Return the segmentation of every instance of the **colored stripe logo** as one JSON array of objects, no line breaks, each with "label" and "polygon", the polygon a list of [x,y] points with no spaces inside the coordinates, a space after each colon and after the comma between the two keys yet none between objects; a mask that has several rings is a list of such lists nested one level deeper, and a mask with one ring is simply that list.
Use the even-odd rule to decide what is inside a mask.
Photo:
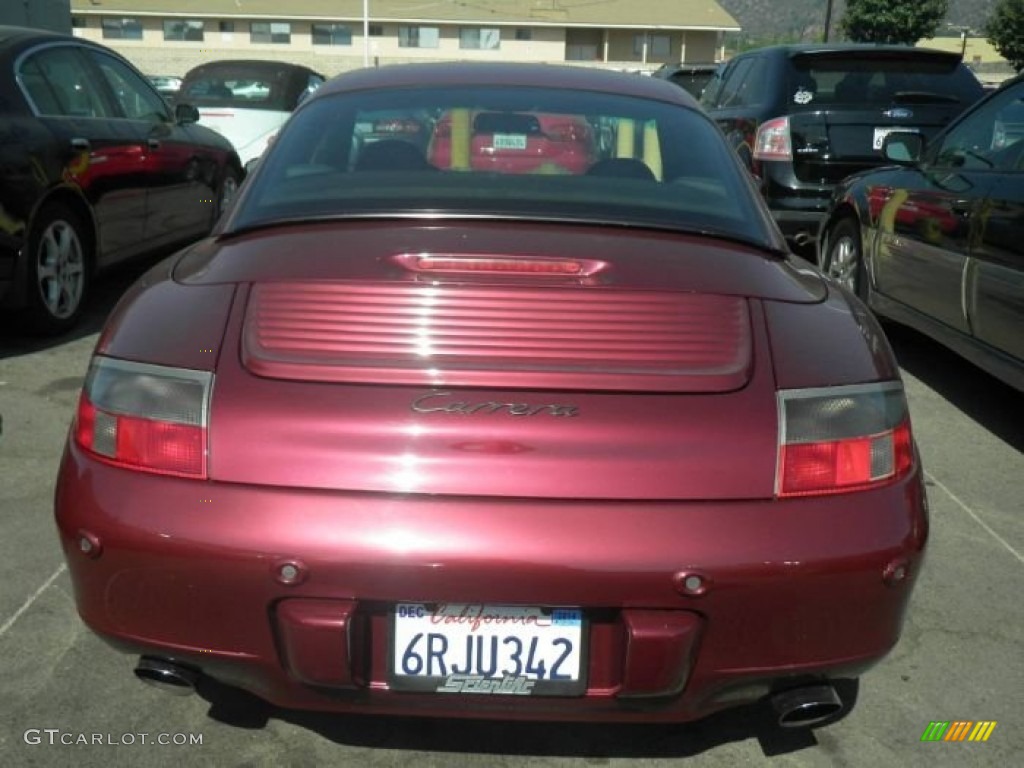
[{"label": "colored stripe logo", "polygon": [[939,741],[954,742],[972,741],[979,742],[988,741],[998,721],[931,721],[920,738],[921,742],[935,742]]}]

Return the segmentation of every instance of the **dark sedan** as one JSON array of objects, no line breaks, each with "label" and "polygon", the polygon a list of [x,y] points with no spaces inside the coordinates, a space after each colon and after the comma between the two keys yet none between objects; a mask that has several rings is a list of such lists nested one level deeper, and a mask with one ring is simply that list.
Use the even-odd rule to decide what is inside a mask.
[{"label": "dark sedan", "polygon": [[[249,690],[281,706],[343,712],[570,720],[683,721],[746,702],[771,701],[782,726],[811,726],[843,715],[856,679],[896,645],[929,535],[922,473],[897,365],[875,319],[858,302],[790,253],[745,170],[711,119],[679,87],[654,78],[547,65],[421,64],[360,70],[334,78],[298,107],[213,234],[155,268],[119,303],[95,349],[57,482],[56,517],[80,615],[93,630],[139,659],[139,678],[185,693],[208,678]],[[362,142],[357,128],[404,109],[445,116],[427,126],[446,151],[429,153],[405,139]],[[546,155],[543,163],[527,162],[539,124],[550,142],[576,147],[594,124],[610,132],[608,144]]]},{"label": "dark sedan", "polygon": [[198,112],[184,104],[173,111],[146,78],[115,52],[86,40],[35,30],[0,26],[0,308],[19,310],[18,327],[42,333],[59,333],[75,325],[85,304],[93,276],[105,267],[155,249],[196,239],[209,232],[222,207],[235,191],[243,173],[229,141],[196,123]]},{"label": "dark sedan", "polygon": [[907,324],[929,335],[1016,388],[1024,391],[1024,122],[1024,78],[1018,77],[976,105],[926,147],[918,135],[894,134],[886,141],[886,157],[901,164],[854,176],[838,188],[819,242],[820,263],[833,278],[862,297],[880,315]]}]

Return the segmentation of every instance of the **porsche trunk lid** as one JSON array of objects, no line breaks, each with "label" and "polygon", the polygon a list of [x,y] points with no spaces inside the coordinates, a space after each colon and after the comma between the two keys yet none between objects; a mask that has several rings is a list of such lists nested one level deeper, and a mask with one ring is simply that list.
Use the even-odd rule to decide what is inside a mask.
[{"label": "porsche trunk lid", "polygon": [[[209,475],[217,481],[366,492],[515,497],[636,500],[773,498],[778,431],[777,407],[765,312],[766,300],[798,305],[819,302],[825,293],[820,276],[809,268],[742,245],[702,237],[609,228],[503,223],[348,222],[288,227],[195,247],[178,266],[175,278],[186,283],[239,285],[217,367],[210,412]],[[437,271],[422,270],[422,254],[430,254]]]},{"label": "porsche trunk lid", "polygon": [[739,389],[749,381],[752,359],[750,320],[746,301],[741,297],[599,288],[360,282],[279,282],[254,285],[248,302],[241,354],[247,369],[260,376],[294,380],[446,386],[489,386],[605,390],[715,392]]}]

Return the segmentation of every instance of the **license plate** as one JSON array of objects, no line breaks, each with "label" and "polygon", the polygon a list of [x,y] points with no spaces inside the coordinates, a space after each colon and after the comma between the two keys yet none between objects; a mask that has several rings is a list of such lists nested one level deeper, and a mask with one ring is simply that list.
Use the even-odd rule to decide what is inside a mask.
[{"label": "license plate", "polygon": [[899,126],[897,127],[878,127],[874,128],[873,141],[873,150],[881,150],[885,137],[891,133],[896,132],[906,132],[917,133],[919,129]]},{"label": "license plate", "polygon": [[525,150],[527,147],[527,136],[524,134],[494,134],[492,140],[492,145],[493,149],[508,150]]},{"label": "license plate", "polygon": [[479,695],[552,695],[563,696],[582,695],[585,691],[584,619],[579,608],[549,608],[471,604],[437,604],[403,603],[395,606],[392,615],[392,649],[390,661],[390,684],[396,690]]}]

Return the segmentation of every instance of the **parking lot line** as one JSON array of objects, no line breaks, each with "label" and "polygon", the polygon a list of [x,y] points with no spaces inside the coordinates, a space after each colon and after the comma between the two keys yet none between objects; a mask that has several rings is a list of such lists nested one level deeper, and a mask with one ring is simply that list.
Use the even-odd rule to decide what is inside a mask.
[{"label": "parking lot line", "polygon": [[39,597],[67,568],[66,563],[62,563],[55,571],[17,610],[13,615],[6,620],[0,629],[0,637],[3,637],[15,623],[31,606]]},{"label": "parking lot line", "polygon": [[950,490],[946,485],[929,473],[925,472],[926,478],[933,483],[943,491],[964,510],[986,531],[1016,557],[1019,562],[1024,563],[1024,556],[1019,552],[1008,542],[986,523],[965,503]]}]

